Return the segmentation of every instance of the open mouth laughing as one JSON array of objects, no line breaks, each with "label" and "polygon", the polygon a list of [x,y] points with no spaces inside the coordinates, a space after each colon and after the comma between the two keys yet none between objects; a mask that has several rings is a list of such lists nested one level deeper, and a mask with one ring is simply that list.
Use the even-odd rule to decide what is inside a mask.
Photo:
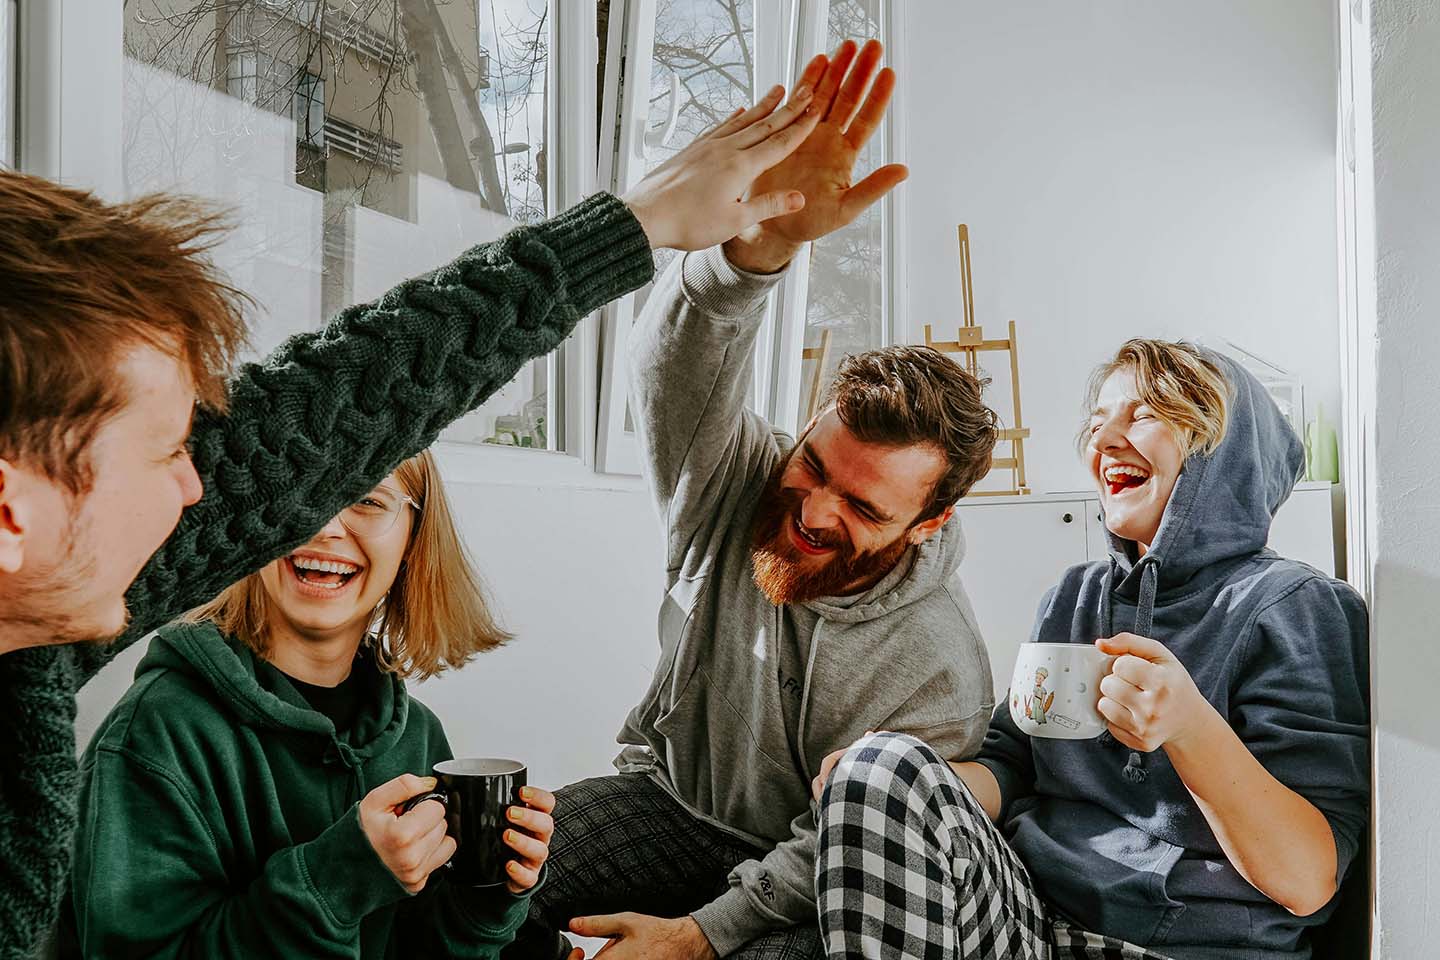
[{"label": "open mouth laughing", "polygon": [[807,555],[818,556],[829,554],[835,550],[835,546],[824,541],[819,534],[808,530],[797,516],[792,516],[792,521],[789,525],[792,541],[799,550]]},{"label": "open mouth laughing", "polygon": [[1121,463],[1114,463],[1104,468],[1103,475],[1110,496],[1121,496],[1130,491],[1144,487],[1150,481],[1151,473],[1148,469],[1136,465]]},{"label": "open mouth laughing", "polygon": [[295,553],[285,558],[284,564],[302,594],[313,597],[328,597],[342,592],[363,569],[353,562],[301,553]]}]

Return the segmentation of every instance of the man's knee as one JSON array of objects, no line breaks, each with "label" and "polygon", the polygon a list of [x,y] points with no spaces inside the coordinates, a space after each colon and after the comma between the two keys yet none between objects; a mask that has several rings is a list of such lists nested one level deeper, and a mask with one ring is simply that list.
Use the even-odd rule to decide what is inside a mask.
[{"label": "man's knee", "polygon": [[949,779],[949,766],[928,744],[908,734],[884,732],[869,734],[855,742],[837,764],[832,775],[830,790],[833,797],[863,794],[882,786],[889,793],[899,788],[908,791],[932,789],[938,782]]}]

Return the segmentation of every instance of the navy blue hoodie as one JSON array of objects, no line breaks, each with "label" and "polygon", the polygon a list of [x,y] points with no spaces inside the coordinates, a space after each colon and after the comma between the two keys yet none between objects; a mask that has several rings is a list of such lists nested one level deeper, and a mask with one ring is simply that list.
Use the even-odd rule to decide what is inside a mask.
[{"label": "navy blue hoodie", "polygon": [[[1197,686],[1271,775],[1319,808],[1332,827],[1343,878],[1366,826],[1369,791],[1367,614],[1362,599],[1347,585],[1266,549],[1272,516],[1291,493],[1304,461],[1301,443],[1257,380],[1229,361],[1215,355],[1234,388],[1226,439],[1212,455],[1189,457],[1178,479],[1151,550],[1140,558],[1134,542],[1110,536],[1110,559],[1071,568],[1042,601],[1031,640],[1091,644],[1098,638],[1128,631],[1158,640],[1188,669]],[[1050,905],[1088,929],[1149,946],[1178,960],[1301,958],[1311,955],[1306,930],[1329,916],[1333,903],[1309,918],[1297,918],[1249,884],[1229,862],[1200,810],[1161,750],[1141,755],[1106,734],[1089,741],[1031,739],[1016,729],[1003,702],[995,712],[979,760],[995,773],[1004,801],[1002,828]]]}]

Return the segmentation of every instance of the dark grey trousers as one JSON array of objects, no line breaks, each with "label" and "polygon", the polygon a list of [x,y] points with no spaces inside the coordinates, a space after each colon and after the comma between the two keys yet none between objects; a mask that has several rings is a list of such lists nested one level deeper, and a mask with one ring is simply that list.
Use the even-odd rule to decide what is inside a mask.
[{"label": "dark grey trousers", "polygon": [[[582,781],[556,791],[555,828],[544,886],[533,897],[530,916],[514,943],[502,953],[504,960],[564,958],[570,948],[562,933],[573,917],[630,911],[660,917],[683,917],[726,892],[729,872],[740,863],[766,853],[695,818],[645,775],[617,775]],[[751,942],[732,956],[756,960],[818,960],[823,957],[817,923],[777,931]]]}]

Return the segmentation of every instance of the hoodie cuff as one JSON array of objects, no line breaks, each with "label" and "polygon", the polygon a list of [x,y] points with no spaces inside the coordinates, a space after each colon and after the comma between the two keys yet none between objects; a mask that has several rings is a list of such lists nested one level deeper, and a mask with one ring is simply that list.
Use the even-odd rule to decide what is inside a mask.
[{"label": "hoodie cuff", "polygon": [[447,881],[448,895],[465,922],[483,936],[492,937],[516,931],[528,915],[531,898],[545,885],[549,868],[547,863],[542,869],[536,884],[522,894],[513,894],[506,887],[477,889],[469,888]]},{"label": "hoodie cuff", "polygon": [[765,934],[789,925],[788,921],[769,916],[757,910],[742,886],[733,886],[720,897],[691,914],[719,957],[725,957],[737,951],[747,943]]},{"label": "hoodie cuff", "polygon": [[708,316],[723,320],[738,320],[753,317],[758,320],[764,299],[784,275],[784,271],[774,274],[756,274],[741,270],[730,263],[719,245],[705,250],[685,254],[682,265],[682,288],[687,301]]},{"label": "hoodie cuff", "polygon": [[340,926],[356,926],[366,916],[384,906],[404,899],[410,895],[385,865],[370,843],[360,824],[357,803],[332,826],[314,840],[300,846],[302,859],[311,891]]}]

